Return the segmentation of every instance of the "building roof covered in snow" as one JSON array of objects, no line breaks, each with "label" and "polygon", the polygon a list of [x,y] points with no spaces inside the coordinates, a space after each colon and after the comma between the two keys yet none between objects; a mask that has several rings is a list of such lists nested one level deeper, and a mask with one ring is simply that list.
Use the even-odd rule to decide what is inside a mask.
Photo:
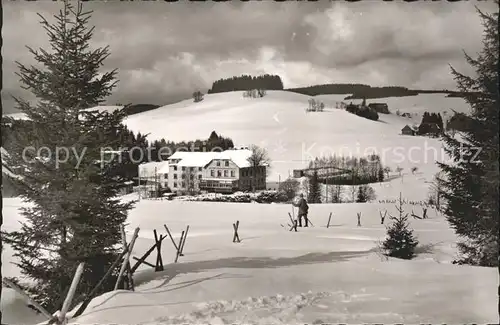
[{"label": "building roof covered in snow", "polygon": [[250,162],[249,164],[248,158],[252,155],[252,151],[248,149],[240,149],[236,150],[227,150],[223,152],[221,152],[218,158],[215,159],[228,159],[232,161],[240,168],[245,168],[250,167]]},{"label": "building roof covered in snow", "polygon": [[240,168],[245,168],[250,167],[250,162],[249,164],[248,158],[252,155],[252,151],[246,148],[244,149],[234,149],[226,150],[222,152],[177,152],[168,158],[170,161],[175,160],[179,160],[176,166],[195,167],[204,167],[214,160],[230,160],[234,163]]},{"label": "building roof covered in snow", "polygon": [[143,163],[139,165],[139,176],[142,177],[154,177],[156,171],[156,174],[163,174],[168,173],[169,165],[168,161],[163,161],[161,162],[153,162]]},{"label": "building roof covered in snow", "polygon": [[212,161],[212,160],[217,158],[221,154],[218,152],[184,152],[181,159],[177,165],[179,166],[192,167],[204,167]]}]

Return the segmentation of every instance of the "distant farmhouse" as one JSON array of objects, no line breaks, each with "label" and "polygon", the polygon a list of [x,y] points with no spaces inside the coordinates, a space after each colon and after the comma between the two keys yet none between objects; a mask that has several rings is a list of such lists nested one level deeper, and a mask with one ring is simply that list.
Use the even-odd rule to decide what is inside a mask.
[{"label": "distant farmhouse", "polygon": [[441,127],[436,123],[433,123],[429,122],[427,123],[421,123],[418,129],[418,134],[421,135],[425,135],[438,136],[442,131]]},{"label": "distant farmhouse", "polygon": [[153,196],[155,191],[159,188],[169,189],[173,192],[179,194],[191,194],[211,192],[218,193],[233,193],[237,191],[262,190],[266,189],[266,173],[267,165],[252,166],[248,160],[253,152],[244,146],[243,148],[226,150],[222,152],[183,152],[179,151],[170,156],[166,162],[153,162],[139,165],[139,175],[141,186],[146,187],[146,192]]},{"label": "distant farmhouse", "polygon": [[416,135],[418,130],[412,126],[406,125],[402,128],[401,133],[403,135],[412,135],[412,136]]}]

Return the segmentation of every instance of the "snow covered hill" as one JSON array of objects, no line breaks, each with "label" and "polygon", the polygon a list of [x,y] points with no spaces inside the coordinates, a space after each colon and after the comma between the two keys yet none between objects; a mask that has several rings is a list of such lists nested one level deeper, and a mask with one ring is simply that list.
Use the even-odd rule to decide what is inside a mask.
[{"label": "snow covered hill", "polygon": [[[288,178],[293,169],[302,168],[314,157],[323,155],[338,154],[359,156],[375,151],[380,153],[386,164],[393,168],[399,165],[407,169],[417,165],[421,169],[430,169],[431,173],[436,171],[435,161],[446,159],[439,141],[423,137],[400,136],[403,125],[421,122],[391,114],[380,114],[380,121],[372,121],[335,108],[337,102],[342,100],[345,95],[323,95],[315,97],[325,103],[325,112],[305,113],[310,97],[296,93],[281,91],[269,91],[264,98],[244,98],[242,92],[221,93],[205,95],[203,102],[194,103],[192,99],[161,107],[157,109],[128,117],[125,122],[131,130],[145,134],[150,133],[149,139],[163,138],[175,141],[205,139],[214,130],[218,133],[232,138],[236,143],[244,145],[255,144],[266,147],[273,161],[269,181]],[[390,108],[393,112],[399,109],[403,112],[439,111],[444,107],[454,107],[459,111],[466,110],[465,102],[458,98],[447,98],[442,94],[423,95],[400,98],[386,98]],[[376,102],[386,102],[386,99],[377,99]]]}]

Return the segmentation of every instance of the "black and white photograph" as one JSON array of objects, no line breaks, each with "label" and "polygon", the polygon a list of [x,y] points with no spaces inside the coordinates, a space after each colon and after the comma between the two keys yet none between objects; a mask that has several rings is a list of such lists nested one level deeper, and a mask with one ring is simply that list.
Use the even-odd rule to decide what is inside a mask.
[{"label": "black and white photograph", "polygon": [[2,0],[1,53],[2,164],[1,273],[0,325],[140,324],[149,325],[195,324],[488,324],[500,323],[499,190],[499,1],[382,1],[272,1],[164,1]]}]

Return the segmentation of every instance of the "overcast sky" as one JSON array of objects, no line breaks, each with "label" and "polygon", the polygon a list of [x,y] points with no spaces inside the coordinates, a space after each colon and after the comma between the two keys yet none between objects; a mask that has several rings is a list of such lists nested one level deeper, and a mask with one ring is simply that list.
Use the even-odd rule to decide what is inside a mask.
[{"label": "overcast sky", "polygon": [[[485,1],[394,3],[378,1],[343,2],[295,2],[279,3],[268,1],[257,2],[201,3],[182,1],[177,3],[155,2],[141,2],[95,1],[84,6],[94,11],[90,24],[96,27],[93,46],[110,45],[111,55],[105,63],[104,69],[118,68],[119,85],[107,103],[137,103],[166,104],[188,97],[197,89],[206,91],[216,79],[245,74],[255,75],[265,73],[280,75],[286,88],[325,83],[362,83],[374,86],[395,85],[424,89],[454,89],[455,85],[449,71],[449,64],[462,71],[469,72],[463,56],[463,50],[473,55],[481,49],[482,26],[473,4],[488,12],[496,9],[493,1]],[[3,2],[2,52],[3,60],[3,84],[2,97],[4,113],[13,111],[14,107],[10,94],[32,99],[30,94],[20,90],[14,60],[27,64],[34,62],[24,46],[47,48],[47,37],[39,24],[38,12],[50,20],[61,7],[61,3],[45,1],[29,1]]]}]

